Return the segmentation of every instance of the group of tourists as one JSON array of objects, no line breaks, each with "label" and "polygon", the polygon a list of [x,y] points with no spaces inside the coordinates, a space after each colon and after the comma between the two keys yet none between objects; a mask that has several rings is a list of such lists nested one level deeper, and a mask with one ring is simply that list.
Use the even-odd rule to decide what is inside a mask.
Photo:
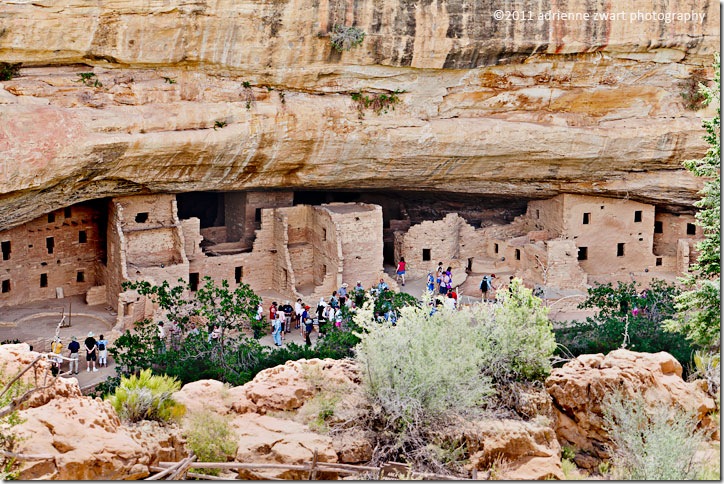
[{"label": "group of tourists", "polygon": [[[86,362],[87,366],[86,371],[91,373],[91,366],[93,372],[97,372],[96,361],[99,367],[107,367],[108,347],[109,343],[102,334],[98,340],[96,340],[94,334],[91,330],[85,339],[83,347],[85,351]],[[68,345],[69,373],[78,375],[79,370],[79,363],[81,347],[76,336],[71,336],[71,340]],[[62,371],[63,358],[62,355],[63,345],[61,337],[56,335],[51,343],[51,361],[54,373]]]}]

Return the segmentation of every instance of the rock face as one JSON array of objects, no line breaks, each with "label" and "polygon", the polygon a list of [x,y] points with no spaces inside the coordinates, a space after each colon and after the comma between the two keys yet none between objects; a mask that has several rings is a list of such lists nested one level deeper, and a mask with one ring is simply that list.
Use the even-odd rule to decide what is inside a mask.
[{"label": "rock face", "polygon": [[[175,460],[184,455],[184,442],[177,429],[173,430],[153,422],[145,422],[131,426],[122,425],[110,403],[82,396],[76,379],[53,378],[50,374],[48,361],[41,361],[39,371],[26,373],[25,381],[34,386],[49,386],[44,390],[38,392],[18,414],[22,421],[15,429],[21,440],[17,451],[22,454],[50,456],[42,459],[21,462],[20,479],[97,480],[135,479],[144,478],[150,474],[148,466],[163,460]],[[30,352],[25,344],[0,346],[0,368],[4,367],[7,375],[15,374],[37,357],[38,353]]]},{"label": "rock face", "polygon": [[609,441],[605,430],[601,405],[605,396],[615,389],[621,389],[624,394],[632,397],[636,394],[641,394],[650,408],[669,408],[675,406],[695,412],[704,425],[708,424],[707,414],[715,410],[715,402],[706,393],[697,382],[687,383],[681,377],[683,368],[670,354],[663,352],[653,354],[632,352],[627,350],[616,350],[608,354],[582,355],[553,372],[546,382],[546,388],[553,399],[556,417],[556,433],[561,444],[573,446],[581,452],[576,457],[576,462],[580,467],[592,468],[602,459],[609,457],[606,446]]},{"label": "rock face", "polygon": [[[511,17],[495,20],[494,3],[449,0],[440,2],[311,0],[190,2],[183,0],[158,3],[124,0],[88,5],[71,0],[14,2],[4,4],[0,62],[23,62],[19,76],[0,84],[0,230],[10,228],[56,208],[91,199],[143,191],[166,192],[284,188],[329,189],[439,190],[543,199],[564,192],[631,198],[678,208],[691,206],[700,184],[680,168],[680,161],[705,153],[700,123],[713,110],[688,111],[681,96],[683,85],[707,76],[712,53],[718,49],[719,10],[716,1],[667,2],[667,11],[705,14],[695,21],[630,20],[636,12],[663,13],[655,0],[617,0],[598,8],[595,3],[576,0],[559,6],[518,1],[506,4],[535,21]],[[377,115],[370,108],[359,113],[351,92],[388,93],[404,89],[394,110]],[[328,35],[335,24],[356,25],[367,33],[362,45],[342,54],[332,49]],[[551,19],[550,14],[562,11],[590,15],[587,21]],[[613,11],[624,17],[609,19]]]},{"label": "rock face", "polygon": [[474,422],[478,431],[472,436],[468,436],[468,447],[471,451],[470,467],[480,470],[488,469],[496,463],[496,474],[489,477],[498,480],[530,480],[561,479],[565,478],[561,469],[561,449],[553,429],[533,423],[507,419]]}]

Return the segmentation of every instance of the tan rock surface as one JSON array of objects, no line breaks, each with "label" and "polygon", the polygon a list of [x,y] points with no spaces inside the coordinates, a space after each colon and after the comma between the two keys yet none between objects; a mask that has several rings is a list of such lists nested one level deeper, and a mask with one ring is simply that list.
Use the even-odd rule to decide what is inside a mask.
[{"label": "tan rock surface", "polygon": [[[0,61],[25,63],[19,77],[2,83],[0,118],[0,229],[8,228],[70,203],[112,195],[151,191],[234,190],[257,188],[448,190],[493,195],[542,198],[565,192],[595,194],[690,207],[700,184],[681,169],[680,161],[705,153],[700,120],[714,111],[691,111],[684,108],[681,83],[709,64],[718,46],[719,9],[716,1],[668,2],[667,11],[706,13],[702,22],[556,21],[493,20],[494,4],[482,4],[470,11],[461,0],[422,3],[393,0],[355,2],[299,0],[271,3],[244,1],[147,3],[134,0],[117,0],[91,6],[74,0],[4,4]],[[354,91],[389,92],[406,90],[395,110],[379,116],[369,111],[361,120],[349,94]],[[332,50],[326,33],[337,23],[356,24],[368,34],[361,46],[343,54]],[[599,12],[582,0],[566,2],[566,11],[585,13],[660,11],[656,0],[616,0]],[[78,74],[93,71],[102,86],[84,86]],[[217,121],[228,124],[214,130]]]},{"label": "tan rock surface", "polygon": [[546,382],[546,388],[553,399],[556,417],[556,431],[559,441],[565,445],[570,445],[596,459],[584,458],[575,461],[589,468],[596,460],[609,457],[605,447],[609,440],[603,426],[602,404],[604,397],[618,387],[627,395],[641,394],[649,406],[658,408],[678,406],[694,412],[704,424],[708,424],[707,414],[715,409],[715,403],[696,382],[686,382],[681,378],[682,367],[670,354],[663,352],[653,354],[632,352],[627,350],[615,350],[606,355],[582,355],[562,367],[554,370]]},{"label": "tan rock surface", "polygon": [[473,422],[473,431],[465,430],[470,457],[470,469],[486,470],[495,464],[496,472],[492,478],[506,480],[527,480],[564,479],[561,467],[561,449],[552,428],[539,425],[534,423],[508,419],[493,420],[493,419]]}]

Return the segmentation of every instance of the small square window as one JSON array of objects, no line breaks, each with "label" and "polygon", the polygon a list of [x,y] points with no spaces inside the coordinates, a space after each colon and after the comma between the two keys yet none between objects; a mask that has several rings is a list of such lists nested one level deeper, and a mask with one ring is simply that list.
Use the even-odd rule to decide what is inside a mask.
[{"label": "small square window", "polygon": [[520,249],[515,249],[515,258],[516,260],[520,260],[521,258],[521,253]]},{"label": "small square window", "polygon": [[53,213],[49,213],[47,217],[48,223],[54,223],[55,221],[55,214]]},{"label": "small square window", "polygon": [[623,257],[625,254],[625,243],[618,243],[617,246],[617,256],[619,257]]},{"label": "small square window", "polygon": [[86,231],[79,231],[79,235],[78,239],[79,243],[87,243],[87,235]]},{"label": "small square window", "polygon": [[40,286],[41,288],[45,288],[48,287],[48,275],[47,273],[44,273],[40,274]]},{"label": "small square window", "polygon": [[142,213],[137,213],[135,217],[135,222],[138,223],[143,223],[147,222],[149,217],[149,213],[147,212],[140,212]]},{"label": "small square window", "polygon": [[583,224],[589,224],[590,222],[590,217],[591,213],[583,213]]},{"label": "small square window", "polygon": [[662,221],[655,221],[654,226],[654,233],[658,233],[659,234],[663,233],[663,225]]},{"label": "small square window", "polygon": [[243,267],[241,266],[237,266],[239,267],[235,267],[235,282],[238,284],[240,284],[242,280],[243,274]]},{"label": "small square window", "polygon": [[643,212],[639,210],[638,210],[634,212],[634,221],[635,223],[642,222],[642,214]]},{"label": "small square window", "polygon": [[85,276],[83,271],[78,271],[76,277],[76,282],[85,282]]},{"label": "small square window", "polygon": [[663,261],[661,257],[657,257],[655,263],[656,266],[662,266],[662,263]]},{"label": "small square window", "polygon": [[577,259],[580,261],[587,260],[588,258],[588,251],[587,253],[588,248],[586,247],[579,247],[578,250],[578,254]]},{"label": "small square window", "polygon": [[423,248],[422,251],[422,260],[425,261],[430,261],[431,259],[431,249],[427,249]]},{"label": "small square window", "polygon": [[687,223],[687,235],[696,235],[696,225],[692,223]]},{"label": "small square window", "polygon": [[71,218],[72,214],[71,207],[66,207],[64,210],[64,218],[69,219],[67,218]]},{"label": "small square window", "polygon": [[3,280],[1,285],[2,287],[1,291],[2,293],[6,293],[10,292],[11,288],[11,284],[9,279],[5,280]]}]

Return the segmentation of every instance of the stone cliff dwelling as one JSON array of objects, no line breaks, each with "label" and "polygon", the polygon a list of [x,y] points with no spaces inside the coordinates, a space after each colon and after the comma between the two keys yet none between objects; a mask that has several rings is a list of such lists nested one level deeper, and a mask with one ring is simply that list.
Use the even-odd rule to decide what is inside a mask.
[{"label": "stone cliff dwelling", "polygon": [[243,282],[258,290],[266,290],[311,302],[336,290],[344,281],[353,286],[358,279],[368,288],[382,277],[393,289],[398,286],[383,270],[404,255],[410,276],[423,276],[441,261],[459,271],[484,272],[488,270],[517,274],[530,286],[583,290],[588,284],[626,275],[672,275],[684,273],[695,258],[694,244],[701,236],[692,216],[658,211],[654,206],[629,200],[565,194],[546,200],[534,200],[527,203],[503,201],[474,204],[451,195],[445,203],[420,203],[414,196],[406,199],[380,193],[356,194],[350,193],[271,191],[267,192],[206,192],[126,196],[70,206],[1,233],[2,260],[0,264],[0,307],[84,293],[88,304],[107,304],[117,311],[119,328],[152,314],[154,307],[133,291],[122,291],[122,281],[146,280],[157,285],[166,279],[172,285],[182,280],[195,290],[207,275],[217,282],[226,279],[232,287]]}]

